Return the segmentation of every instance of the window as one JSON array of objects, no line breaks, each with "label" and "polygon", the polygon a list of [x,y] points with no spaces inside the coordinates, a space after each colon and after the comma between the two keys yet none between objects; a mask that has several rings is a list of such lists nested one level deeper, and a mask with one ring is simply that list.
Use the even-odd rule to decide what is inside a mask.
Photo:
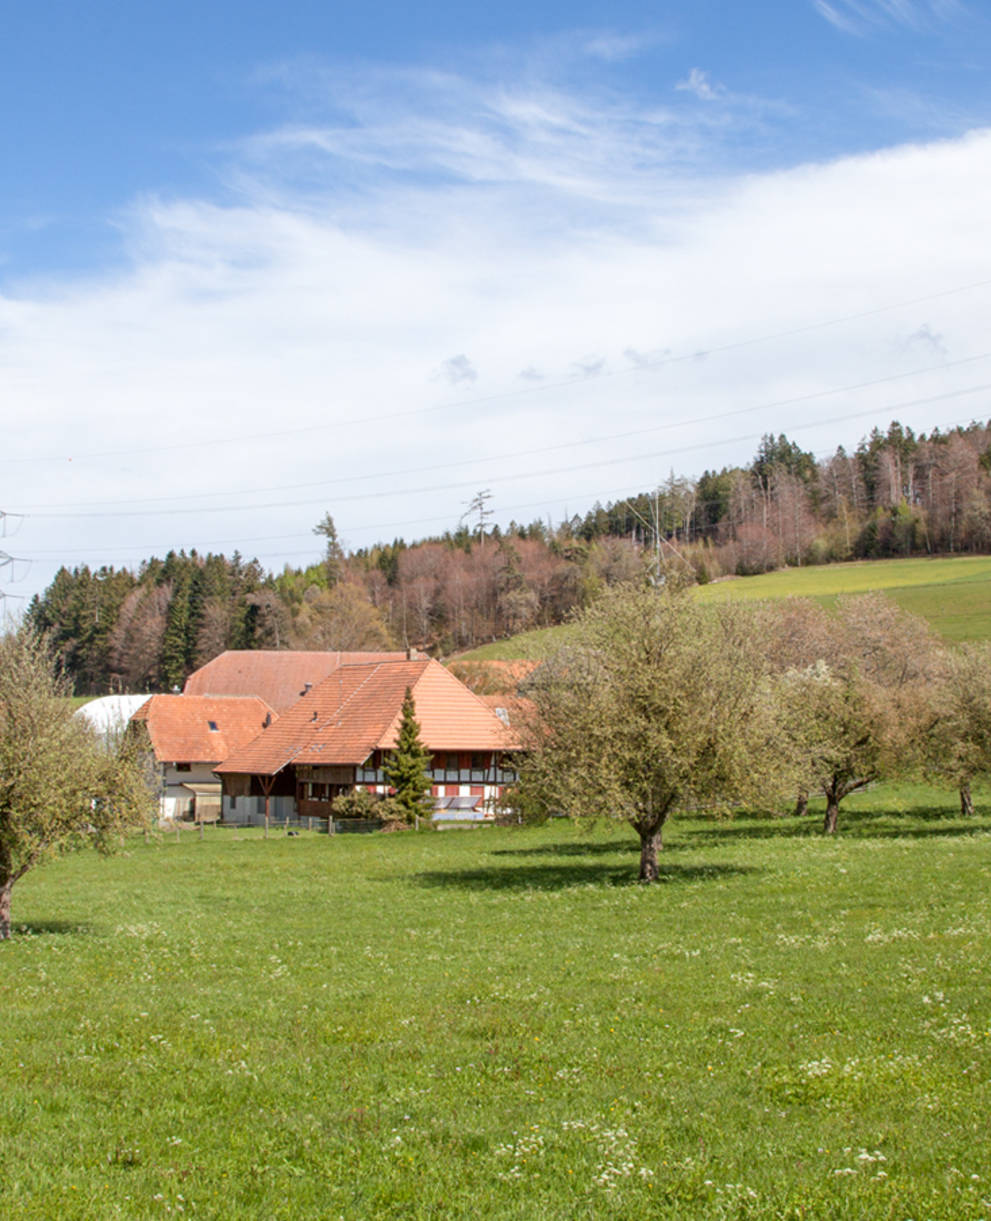
[{"label": "window", "polygon": [[208,723],[209,730],[212,732],[218,732],[218,723],[212,720],[211,719]]},{"label": "window", "polygon": [[174,765],[176,772],[191,772],[191,763],[176,762]]}]

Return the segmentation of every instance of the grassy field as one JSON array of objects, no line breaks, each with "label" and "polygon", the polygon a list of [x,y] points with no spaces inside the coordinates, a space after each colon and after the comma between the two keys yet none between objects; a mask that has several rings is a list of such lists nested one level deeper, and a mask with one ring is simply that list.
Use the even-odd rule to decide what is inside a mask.
[{"label": "grassy field", "polygon": [[[991,556],[962,556],[864,562],[788,569],[757,576],[721,581],[697,588],[696,595],[704,601],[736,599],[762,599],[795,596],[808,597],[830,605],[838,595],[882,591],[905,609],[926,619],[949,641],[991,639]],[[567,628],[556,627],[523,633],[510,639],[494,642],[461,655],[464,660],[503,659],[512,660],[542,655],[566,634]]]},{"label": "grassy field", "polygon": [[880,561],[790,569],[757,576],[720,582],[700,588],[697,596],[706,601],[740,598],[752,599],[804,596],[828,603],[840,595],[881,590],[906,610],[928,619],[939,632],[950,640],[991,639],[991,556],[966,556]]},{"label": "grassy field", "polygon": [[986,1131],[991,1098],[991,793],[968,824],[956,817],[953,798],[907,788],[863,794],[844,811],[840,838],[818,837],[815,818],[672,823],[660,885],[637,887],[635,841],[620,830],[587,835],[567,825],[415,835],[270,838],[222,829],[131,845],[117,858],[69,857],[29,875],[14,891],[15,940],[0,946],[0,1216],[6,1219],[143,1217],[360,1218],[977,1218],[991,1216],[991,1154]]}]

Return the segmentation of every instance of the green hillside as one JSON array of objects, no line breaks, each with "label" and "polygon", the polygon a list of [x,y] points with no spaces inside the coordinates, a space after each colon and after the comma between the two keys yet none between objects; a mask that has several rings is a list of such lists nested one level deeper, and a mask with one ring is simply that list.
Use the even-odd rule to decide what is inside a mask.
[{"label": "green hillside", "polygon": [[[949,641],[991,639],[991,555],[870,561],[788,569],[751,577],[732,578],[698,588],[695,595],[705,601],[776,598],[792,596],[808,597],[827,604],[840,595],[882,591],[906,610],[924,617]],[[568,628],[558,627],[525,633],[480,647],[463,656],[469,659],[514,659],[537,656],[563,637]]]},{"label": "green hillside", "polygon": [[827,603],[842,595],[882,590],[904,609],[928,619],[939,632],[951,641],[991,638],[991,556],[964,556],[863,562],[783,570],[754,577],[736,578],[700,588],[697,595],[707,601],[735,598],[774,598],[799,595]]}]

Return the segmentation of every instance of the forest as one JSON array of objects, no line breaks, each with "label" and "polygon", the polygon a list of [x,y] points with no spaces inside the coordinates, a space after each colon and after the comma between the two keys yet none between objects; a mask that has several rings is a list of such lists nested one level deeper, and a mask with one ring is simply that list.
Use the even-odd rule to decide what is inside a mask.
[{"label": "forest", "polygon": [[875,428],[850,454],[841,447],[821,462],[783,435],[765,435],[750,465],[705,472],[695,481],[672,475],[658,487],[553,524],[548,521],[487,526],[484,493],[478,497],[478,521],[415,543],[400,539],[349,552],[341,544],[330,512],[314,528],[314,564],[269,574],[255,559],[181,551],[146,560],[137,568],[63,568],[26,611],[30,624],[50,634],[78,694],[174,689],[196,668],[225,649],[374,649],[409,646],[443,657],[531,628],[557,624],[607,586],[672,571],[696,583],[794,566],[911,555],[991,552],[991,421],[921,435],[893,421],[885,432]]}]

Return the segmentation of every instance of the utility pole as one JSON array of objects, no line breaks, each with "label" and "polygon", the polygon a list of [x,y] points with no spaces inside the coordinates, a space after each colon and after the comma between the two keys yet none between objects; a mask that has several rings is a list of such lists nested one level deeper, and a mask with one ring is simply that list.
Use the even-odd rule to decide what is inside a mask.
[{"label": "utility pole", "polygon": [[654,583],[660,585],[664,584],[665,578],[663,570],[662,546],[668,547],[689,570],[693,567],[670,540],[663,537],[661,527],[661,492],[658,486],[651,495],[650,506],[651,520],[645,519],[628,499],[616,503],[626,505],[635,518],[642,523],[648,532],[653,534],[654,544],[654,560],[655,566]]},{"label": "utility pole", "polygon": [[487,503],[492,497],[491,489],[483,489],[477,493],[467,505],[466,511],[461,518],[462,523],[472,515],[477,514],[479,541],[480,547],[484,547],[485,527],[487,521],[493,517],[493,511],[487,508]]},{"label": "utility pole", "polygon": [[[9,554],[6,550],[0,549],[0,580],[6,579],[10,581],[21,579],[17,575],[17,565],[24,565],[25,569],[30,566],[30,561]],[[13,526],[15,519],[18,523],[23,520],[23,515],[11,514],[0,510],[0,538],[6,538],[8,534],[16,532]],[[5,604],[8,598],[20,596],[6,593],[4,589],[0,587],[0,608],[4,608],[4,618],[6,618],[6,611]]]}]

